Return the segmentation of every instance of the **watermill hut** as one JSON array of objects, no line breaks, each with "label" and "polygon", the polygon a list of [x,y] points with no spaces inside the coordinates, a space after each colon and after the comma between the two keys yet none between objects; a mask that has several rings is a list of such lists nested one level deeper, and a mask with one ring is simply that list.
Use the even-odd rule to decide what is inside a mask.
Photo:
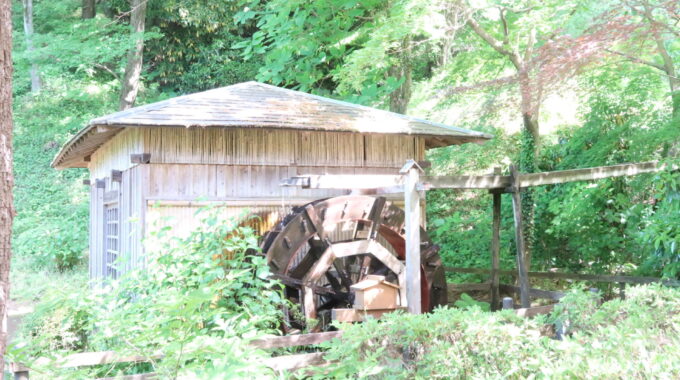
[{"label": "watermill hut", "polygon": [[[143,247],[142,239],[153,223],[167,216],[174,216],[175,227],[190,228],[196,208],[209,203],[222,203],[226,214],[237,215],[245,208],[269,217],[256,229],[267,230],[266,222],[277,219],[282,210],[282,198],[287,206],[303,204],[316,199],[343,194],[339,191],[283,189],[278,185],[281,179],[303,174],[393,174],[409,159],[422,160],[428,148],[488,140],[490,135],[255,82],[247,82],[141,106],[95,119],[65,144],[52,162],[53,168],[88,168],[90,175],[90,275],[91,279],[114,278],[142,262]],[[127,258],[123,264],[113,265],[123,255]]]}]

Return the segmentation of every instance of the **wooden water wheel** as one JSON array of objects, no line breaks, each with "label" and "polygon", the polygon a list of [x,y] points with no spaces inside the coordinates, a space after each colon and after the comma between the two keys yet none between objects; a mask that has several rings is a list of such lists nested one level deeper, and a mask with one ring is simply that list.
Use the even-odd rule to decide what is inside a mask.
[{"label": "wooden water wheel", "polygon": [[[320,200],[298,207],[271,231],[266,234],[262,247],[272,271],[285,285],[285,296],[296,305],[296,309],[288,312],[288,326],[295,329],[323,330],[329,327],[331,310],[335,308],[351,308],[354,300],[350,287],[370,274],[385,276],[388,281],[404,289],[405,279],[405,251],[404,212],[383,197],[357,196],[351,195]],[[446,284],[441,260],[438,254],[438,246],[431,244],[425,231],[421,229],[421,295],[423,311],[431,311],[435,306],[446,304]],[[406,306],[405,292],[400,291],[400,304]],[[308,320],[317,320],[316,326],[305,326]]]}]

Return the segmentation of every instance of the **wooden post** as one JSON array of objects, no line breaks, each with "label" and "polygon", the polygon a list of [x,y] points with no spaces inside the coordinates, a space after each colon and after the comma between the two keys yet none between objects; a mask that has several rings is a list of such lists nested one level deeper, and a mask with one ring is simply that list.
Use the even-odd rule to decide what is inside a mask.
[{"label": "wooden post", "polygon": [[512,194],[512,199],[514,218],[517,253],[517,263],[519,283],[520,293],[520,300],[522,308],[528,308],[530,305],[528,275],[528,270],[525,264],[525,246],[522,223],[521,195],[520,180],[518,171],[516,166],[512,165],[510,168],[511,172],[512,182],[511,190]]},{"label": "wooden post", "polygon": [[507,309],[514,309],[514,302],[512,298],[510,297],[504,297],[502,301],[502,309],[506,310]]},{"label": "wooden post", "polygon": [[[499,257],[500,243],[501,202],[501,193],[496,190],[491,190],[493,198],[493,219],[492,230],[491,253],[491,310],[493,311],[498,310],[500,302],[499,283],[499,277],[500,261]],[[494,168],[494,175],[501,175],[501,168]]]},{"label": "wooden post", "polygon": [[415,161],[409,160],[399,172],[405,175],[404,193],[405,201],[406,255],[406,294],[408,311],[413,314],[421,314],[421,279],[420,230],[421,222],[420,197],[417,187],[419,180],[421,169]]}]

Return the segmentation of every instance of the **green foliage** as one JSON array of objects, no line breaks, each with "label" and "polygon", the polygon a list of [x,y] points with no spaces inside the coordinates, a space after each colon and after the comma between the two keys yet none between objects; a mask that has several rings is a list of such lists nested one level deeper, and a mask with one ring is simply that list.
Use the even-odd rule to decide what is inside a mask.
[{"label": "green foliage", "polygon": [[[369,378],[373,379],[478,378],[638,378],[661,377],[674,378],[680,375],[680,290],[654,286],[628,288],[626,301],[614,300],[597,307],[592,295],[581,291],[573,291],[565,300],[565,307],[558,310],[548,318],[522,319],[509,312],[488,313],[475,308],[465,310],[441,308],[424,315],[389,314],[380,322],[373,320],[361,324],[343,325],[343,339],[325,344],[329,349],[326,357],[336,362],[330,366],[317,369],[315,378]],[[541,322],[570,321],[570,335],[561,340],[552,339],[552,327]]]},{"label": "green foliage", "polygon": [[[199,227],[184,237],[178,237],[166,228],[154,232],[148,244],[156,248],[149,250],[145,267],[94,292],[82,286],[80,291],[56,292],[40,304],[24,336],[24,342],[11,351],[16,360],[29,363],[39,357],[75,351],[93,351],[114,350],[121,354],[152,356],[161,353],[163,357],[151,363],[152,370],[167,378],[182,376],[190,378],[227,378],[269,375],[261,360],[263,354],[248,347],[247,340],[276,331],[281,320],[280,307],[284,302],[278,284],[269,278],[269,270],[264,258],[256,254],[257,238],[250,228],[238,227],[236,222],[220,222],[216,212],[206,212]],[[95,370],[110,373],[116,368],[100,368]]]},{"label": "green foliage", "polygon": [[247,81],[254,79],[260,64],[258,59],[246,63],[232,46],[250,35],[249,29],[235,24],[234,17],[240,3],[236,1],[164,0],[149,3],[147,24],[152,25],[152,29],[161,33],[164,38],[150,41],[144,47],[148,53],[149,74],[147,79],[158,83],[167,90],[190,93]]},{"label": "green foliage", "polygon": [[459,308],[464,309],[478,308],[484,311],[490,311],[490,303],[477,301],[464,292],[460,297],[460,299],[456,301],[454,305]]}]

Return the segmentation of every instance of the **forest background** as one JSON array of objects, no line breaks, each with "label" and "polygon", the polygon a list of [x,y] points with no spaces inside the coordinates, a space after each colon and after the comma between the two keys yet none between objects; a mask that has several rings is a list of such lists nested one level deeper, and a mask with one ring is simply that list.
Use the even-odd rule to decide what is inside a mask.
[{"label": "forest background", "polygon": [[[263,260],[242,258],[258,241],[252,232],[220,224],[208,217],[203,229],[147,255],[156,264],[96,294],[87,286],[88,202],[85,170],[56,171],[49,166],[59,147],[93,118],[123,109],[188,93],[255,80],[494,134],[490,142],[429,150],[432,175],[483,174],[518,163],[522,172],[558,170],[652,160],[677,163],[680,133],[680,4],[670,0],[526,0],[231,0],[13,0],[15,218],[11,278],[13,302],[36,304],[34,313],[26,317],[18,342],[9,350],[12,360],[29,363],[37,358],[75,352],[113,350],[121,354],[152,355],[161,350],[166,358],[157,363],[134,364],[129,368],[93,368],[81,373],[83,379],[125,372],[156,371],[171,378],[180,372],[192,378],[229,378],[268,371],[246,342],[250,338],[278,331],[280,299]],[[627,301],[612,300],[598,309],[593,295],[576,292],[561,301],[565,307],[545,320],[526,322],[502,313],[452,308],[421,316],[394,316],[376,329],[374,322],[348,328],[341,344],[330,345],[328,355],[339,360],[335,374],[360,377],[381,376],[394,370],[397,377],[436,373],[475,377],[525,377],[531,375],[585,377],[678,377],[679,333],[678,290],[651,287],[626,290]],[[680,176],[676,171],[597,181],[546,186],[525,192],[522,205],[532,271],[553,269],[574,273],[612,273],[680,278]],[[428,229],[447,266],[488,267],[492,202],[485,192],[435,190],[427,193]],[[503,201],[501,268],[514,269],[514,240],[511,204]],[[400,366],[384,366],[384,331],[389,331],[390,345],[421,354]],[[567,328],[574,338],[563,341],[537,338],[543,322]],[[221,254],[227,248],[239,253],[226,263],[215,263],[210,252]],[[459,275],[450,281],[481,280],[473,275]],[[383,349],[368,353],[361,348],[380,343]]]},{"label": "forest background", "polygon": [[[524,172],[568,169],[675,157],[680,129],[680,80],[675,68],[680,64],[680,7],[674,0],[570,1],[341,0],[337,1],[268,0],[203,1],[199,0],[82,0],[24,0],[13,2],[16,207],[13,244],[12,297],[17,300],[37,300],[59,280],[77,287],[86,282],[88,212],[84,170],[55,171],[48,165],[61,145],[93,118],[130,106],[130,84],[135,86],[131,100],[136,105],[249,80],[256,80],[494,134],[494,139],[485,144],[441,148],[429,151],[433,174],[484,174],[517,162]],[[678,175],[667,173],[542,187],[525,196],[532,270],[556,268],[579,273],[620,273],[678,278],[680,274]],[[427,193],[428,227],[448,266],[487,267],[491,224],[490,200],[486,193],[437,190]],[[510,203],[505,201],[501,253],[503,269],[515,267]],[[133,60],[140,61],[137,79],[129,68]]]}]

